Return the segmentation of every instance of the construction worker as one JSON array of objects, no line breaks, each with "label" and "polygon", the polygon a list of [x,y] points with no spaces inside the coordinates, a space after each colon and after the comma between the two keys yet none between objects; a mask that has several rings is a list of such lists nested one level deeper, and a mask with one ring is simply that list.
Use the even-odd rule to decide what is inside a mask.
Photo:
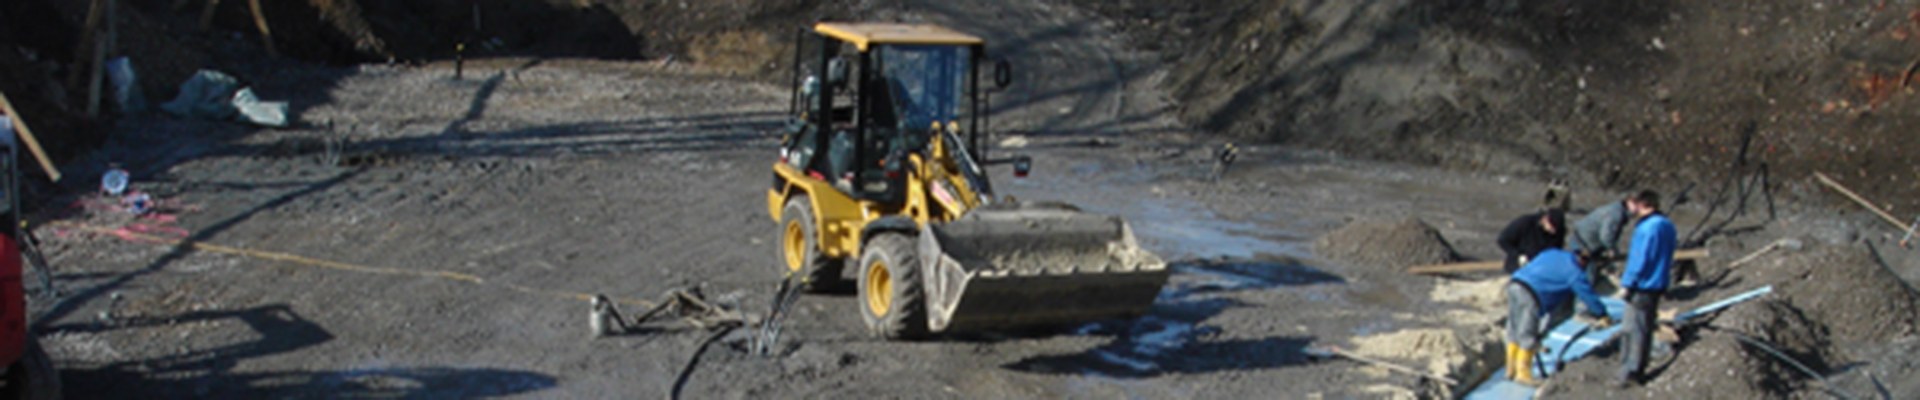
[{"label": "construction worker", "polygon": [[1566,249],[1571,252],[1587,255],[1591,258],[1609,258],[1617,251],[1616,247],[1620,236],[1629,220],[1625,198],[1619,201],[1612,202],[1594,209],[1573,224],[1572,229],[1568,237]]},{"label": "construction worker", "polygon": [[1638,219],[1620,283],[1626,291],[1627,307],[1623,317],[1624,333],[1622,366],[1614,381],[1615,386],[1622,387],[1640,382],[1648,360],[1655,314],[1660,299],[1668,287],[1676,244],[1676,231],[1670,220],[1659,211],[1659,198],[1657,193],[1650,190],[1643,190],[1626,199],[1627,211]]},{"label": "construction worker", "polygon": [[1598,286],[1604,284],[1606,267],[1615,255],[1619,238],[1629,220],[1626,204],[1626,199],[1612,202],[1594,209],[1573,224],[1567,238],[1566,249],[1588,260],[1589,279]]},{"label": "construction worker", "polygon": [[1497,244],[1506,254],[1503,269],[1506,273],[1513,273],[1539,252],[1548,248],[1557,248],[1564,243],[1566,234],[1564,212],[1556,209],[1548,209],[1540,212],[1524,215],[1511,221],[1500,233],[1497,239]]},{"label": "construction worker", "polygon": [[1557,248],[1549,248],[1541,252],[1522,268],[1514,273],[1506,287],[1509,309],[1506,337],[1507,341],[1507,379],[1525,385],[1536,385],[1532,372],[1533,357],[1541,345],[1541,333],[1546,322],[1558,320],[1551,315],[1562,308],[1571,296],[1586,305],[1587,314],[1597,328],[1608,326],[1612,322],[1595,292],[1582,265],[1585,261],[1574,254]]}]

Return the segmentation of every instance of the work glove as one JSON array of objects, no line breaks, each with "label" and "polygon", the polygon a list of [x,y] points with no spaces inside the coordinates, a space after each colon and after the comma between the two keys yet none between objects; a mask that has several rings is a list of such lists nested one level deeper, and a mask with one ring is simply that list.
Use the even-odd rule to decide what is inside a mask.
[{"label": "work glove", "polygon": [[1602,314],[1604,315],[1594,316],[1590,315],[1586,316],[1587,322],[1591,327],[1591,329],[1596,330],[1605,329],[1613,325],[1613,320],[1609,316]]}]

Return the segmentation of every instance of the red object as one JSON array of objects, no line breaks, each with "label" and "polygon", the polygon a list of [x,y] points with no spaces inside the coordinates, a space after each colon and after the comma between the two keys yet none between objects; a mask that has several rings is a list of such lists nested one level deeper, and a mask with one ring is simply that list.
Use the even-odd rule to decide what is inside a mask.
[{"label": "red object", "polygon": [[11,234],[0,233],[0,365],[12,365],[23,357],[27,340],[25,296],[23,284],[23,263],[18,243]]}]

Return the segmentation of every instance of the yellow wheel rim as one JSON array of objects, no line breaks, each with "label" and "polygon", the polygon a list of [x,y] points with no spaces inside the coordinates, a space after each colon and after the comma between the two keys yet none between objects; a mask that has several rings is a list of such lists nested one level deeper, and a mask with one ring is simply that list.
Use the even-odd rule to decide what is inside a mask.
[{"label": "yellow wheel rim", "polygon": [[877,261],[869,266],[867,273],[867,286],[866,295],[867,305],[874,316],[885,316],[889,312],[891,300],[891,287],[890,274],[885,263]]},{"label": "yellow wheel rim", "polygon": [[787,223],[783,242],[784,258],[787,268],[792,272],[797,273],[801,271],[805,265],[806,244],[804,231],[799,220],[794,220]]}]

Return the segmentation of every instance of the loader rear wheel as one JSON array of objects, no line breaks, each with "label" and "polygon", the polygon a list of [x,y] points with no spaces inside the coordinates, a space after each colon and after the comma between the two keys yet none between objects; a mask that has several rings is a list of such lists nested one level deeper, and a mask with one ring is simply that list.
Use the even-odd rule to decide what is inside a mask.
[{"label": "loader rear wheel", "polygon": [[872,237],[864,247],[858,286],[859,307],[864,320],[873,336],[888,339],[916,339],[928,336],[925,300],[921,277],[922,271],[914,242],[910,236],[897,233],[881,233]]},{"label": "loader rear wheel", "polygon": [[840,275],[840,263],[821,254],[819,246],[818,232],[809,199],[802,194],[789,199],[784,207],[777,242],[780,248],[780,260],[783,267],[782,273],[789,277],[805,277],[809,283],[805,286],[807,291],[817,292],[843,285]]}]

